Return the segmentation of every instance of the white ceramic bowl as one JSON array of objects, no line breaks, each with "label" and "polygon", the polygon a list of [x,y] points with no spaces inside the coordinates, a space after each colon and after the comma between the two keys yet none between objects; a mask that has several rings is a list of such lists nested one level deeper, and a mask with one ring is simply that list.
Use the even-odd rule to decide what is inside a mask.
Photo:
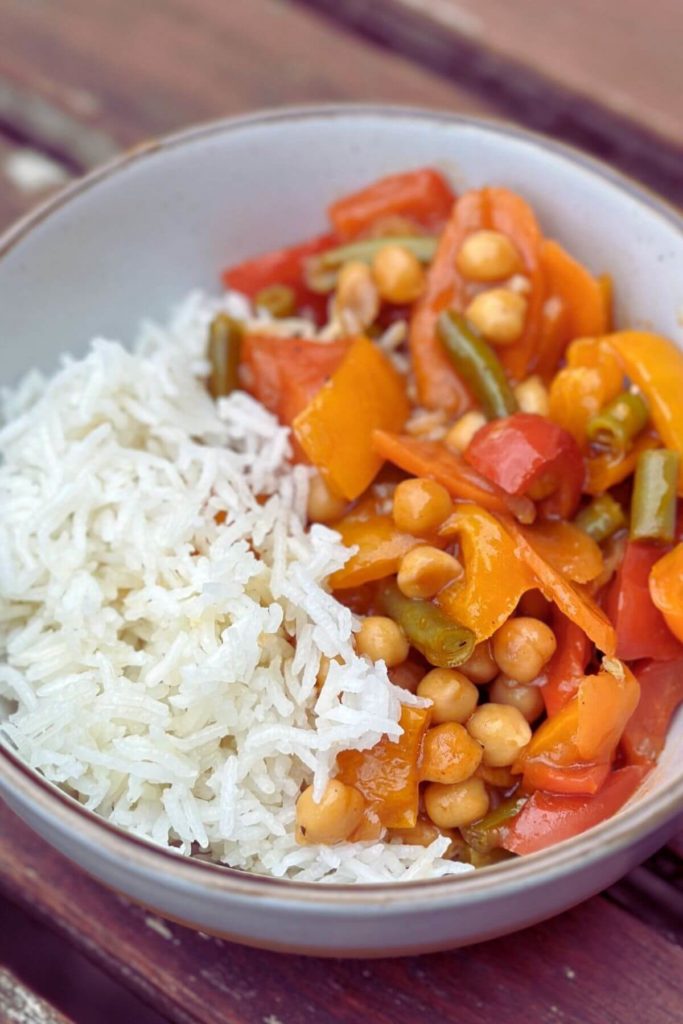
[{"label": "white ceramic bowl", "polygon": [[[9,382],[33,365],[51,368],[62,351],[82,352],[94,334],[132,338],[142,316],[161,316],[194,285],[217,288],[219,268],[246,255],[305,237],[321,229],[329,200],[380,175],[425,164],[438,165],[449,173],[456,188],[491,183],[505,184],[530,198],[545,229],[596,271],[611,270],[616,282],[618,322],[649,325],[681,341],[680,311],[683,304],[683,223],[675,213],[637,187],[583,155],[513,127],[433,113],[386,108],[336,107],[268,113],[206,126],[141,147],[75,185],[17,225],[0,242],[0,380]],[[0,751],[0,792],[11,807],[48,841],[103,882],[171,918],[257,946],[319,954],[388,955],[450,947],[493,937],[545,919],[609,885],[674,834],[683,804],[683,771],[680,755],[683,719],[679,714],[658,767],[626,809],[593,831],[541,853],[457,878],[385,886],[314,886],[247,875],[166,853],[103,822],[24,766],[7,750]]]}]

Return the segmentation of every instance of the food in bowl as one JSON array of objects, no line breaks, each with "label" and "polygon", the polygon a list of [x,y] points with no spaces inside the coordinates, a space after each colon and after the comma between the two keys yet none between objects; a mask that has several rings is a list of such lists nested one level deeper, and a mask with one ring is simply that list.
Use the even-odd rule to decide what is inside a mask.
[{"label": "food in bowl", "polygon": [[0,693],[8,705],[2,734],[27,762],[95,812],[153,842],[247,870],[310,881],[388,881],[458,873],[545,847],[583,831],[619,810],[654,764],[683,691],[682,562],[677,503],[683,424],[677,411],[683,358],[673,344],[647,332],[612,331],[609,278],[595,278],[541,230],[524,199],[501,187],[454,194],[439,172],[426,168],[385,179],[331,205],[329,234],[228,268],[223,298],[189,297],[166,330],[147,324],[133,353],[103,339],[47,382],[33,374],[6,398],[0,476],[2,514]]}]

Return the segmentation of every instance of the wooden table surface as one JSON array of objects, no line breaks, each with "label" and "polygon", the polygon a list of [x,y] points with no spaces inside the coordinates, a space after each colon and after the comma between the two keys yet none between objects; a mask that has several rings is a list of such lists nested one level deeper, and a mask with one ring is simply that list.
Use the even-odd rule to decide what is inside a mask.
[{"label": "wooden table surface", "polygon": [[[680,51],[683,5],[679,0],[579,0],[563,5],[537,0],[315,0],[0,0],[0,229],[55,189],[123,148],[199,120],[288,103],[352,100],[388,101],[511,118],[582,147],[634,175],[674,201],[683,199],[683,118]],[[42,922],[54,956],[70,963],[70,948],[78,949],[170,1021],[281,1024],[442,1021],[553,1024],[673,1024],[683,1019],[683,897],[681,864],[675,844],[604,894],[551,921],[513,936],[460,951],[398,961],[349,962],[308,960],[248,950],[168,924],[103,889],[38,840],[5,808],[0,807],[0,895]],[[68,987],[49,1004],[29,990],[39,976],[27,954],[0,940],[0,1015],[1,1023],[109,1021],[105,1005],[75,1017]],[[141,1006],[118,1020],[152,1020]],[[72,995],[79,977],[70,977]]]}]

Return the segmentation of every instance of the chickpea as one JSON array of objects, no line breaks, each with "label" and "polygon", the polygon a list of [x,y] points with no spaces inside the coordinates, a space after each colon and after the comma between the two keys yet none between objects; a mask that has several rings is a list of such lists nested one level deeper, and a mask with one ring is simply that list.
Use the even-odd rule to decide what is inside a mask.
[{"label": "chickpea", "polygon": [[424,789],[424,802],[427,813],[434,824],[441,828],[458,828],[468,825],[484,816],[489,809],[489,799],[485,784],[480,778],[473,777],[460,783],[448,785],[437,783],[431,783]]},{"label": "chickpea", "polygon": [[539,375],[533,375],[520,383],[513,389],[521,412],[547,416],[549,412],[549,393]]},{"label": "chickpea", "polygon": [[446,836],[451,842],[442,856],[449,858],[456,858],[464,853],[465,849],[464,842],[458,833],[452,830],[438,828],[427,817],[418,817],[415,826],[411,828],[390,829],[388,835],[389,840],[396,839],[407,845],[413,845],[427,847],[441,836]]},{"label": "chickpea", "polygon": [[432,723],[436,725],[447,722],[465,723],[477,705],[479,693],[475,685],[459,671],[445,668],[435,668],[426,674],[417,686],[417,695],[432,700]]},{"label": "chickpea", "polygon": [[494,682],[489,691],[490,700],[495,703],[509,705],[518,709],[526,720],[531,723],[538,719],[545,709],[545,705],[540,688],[536,686],[519,684],[516,680],[512,680],[504,674],[500,674]]},{"label": "chickpea", "polygon": [[556,649],[557,643],[554,633],[549,626],[535,618],[521,616],[507,620],[493,636],[493,654],[502,672],[520,683],[529,683],[537,677]]},{"label": "chickpea", "polygon": [[363,330],[371,325],[377,316],[380,308],[380,298],[369,267],[364,261],[349,261],[343,265],[339,273],[334,302],[334,312],[346,330],[353,332]]},{"label": "chickpea", "polygon": [[472,233],[463,242],[456,259],[456,267],[462,275],[474,281],[486,282],[504,279],[516,273],[522,266],[518,250],[507,236],[494,230],[480,230]]},{"label": "chickpea", "polygon": [[296,806],[296,841],[301,845],[321,843],[332,844],[346,840],[360,824],[363,817],[365,805],[363,797],[356,789],[337,780],[330,780],[320,802],[316,803],[313,798],[313,787],[309,786],[298,798]]},{"label": "chickpea", "polygon": [[444,439],[446,446],[457,452],[464,452],[467,448],[475,435],[487,422],[486,417],[480,412],[471,410],[459,418],[449,430]]},{"label": "chickpea", "polygon": [[349,504],[332,493],[322,476],[317,473],[310,479],[307,503],[307,511],[308,519],[312,522],[329,523],[341,517]]},{"label": "chickpea", "polygon": [[475,710],[465,726],[472,737],[483,745],[483,764],[492,767],[506,767],[512,765],[522,750],[531,739],[532,732],[529,724],[517,708],[506,704],[489,703],[480,706]]},{"label": "chickpea", "polygon": [[413,302],[421,295],[425,285],[425,275],[419,260],[411,251],[403,246],[389,243],[378,250],[372,262],[372,274],[381,298],[388,302],[400,305]]},{"label": "chickpea", "polygon": [[398,838],[404,843],[410,845],[416,845],[427,847],[441,835],[440,830],[430,821],[423,818],[418,818],[415,825],[411,828],[391,829],[389,833],[389,838]]},{"label": "chickpea", "polygon": [[476,645],[472,654],[468,660],[459,666],[459,671],[477,685],[483,685],[493,680],[500,670],[493,657],[489,641],[483,641]]},{"label": "chickpea", "polygon": [[427,781],[448,784],[459,783],[472,776],[482,761],[482,745],[472,738],[464,726],[455,722],[446,722],[427,730],[424,738],[421,769],[421,778]]},{"label": "chickpea", "polygon": [[427,478],[418,478],[401,481],[395,489],[393,503],[393,519],[399,530],[419,536],[433,532],[438,528],[451,512],[452,502],[448,491],[440,484]]},{"label": "chickpea", "polygon": [[527,306],[527,301],[524,296],[504,288],[496,288],[478,294],[468,305],[465,312],[466,316],[477,330],[492,344],[503,346],[516,342],[523,332]]},{"label": "chickpea", "polygon": [[397,586],[406,597],[428,599],[435,595],[449,583],[461,577],[464,571],[459,561],[449,553],[428,545],[421,545],[410,551],[402,558],[397,576]]},{"label": "chickpea", "polygon": [[538,589],[528,590],[521,598],[517,606],[517,610],[520,616],[531,617],[546,622],[550,617],[552,608],[550,603]]},{"label": "chickpea", "polygon": [[399,626],[390,618],[382,616],[368,616],[362,622],[359,630],[356,634],[355,643],[356,650],[359,655],[364,655],[375,661],[383,660],[389,669],[396,666],[406,660],[409,650],[409,644]]}]

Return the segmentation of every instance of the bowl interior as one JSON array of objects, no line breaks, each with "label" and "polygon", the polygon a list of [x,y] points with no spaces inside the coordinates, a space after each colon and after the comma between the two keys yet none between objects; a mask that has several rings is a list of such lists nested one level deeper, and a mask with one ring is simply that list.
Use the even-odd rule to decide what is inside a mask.
[{"label": "bowl interior", "polygon": [[[31,367],[53,370],[61,352],[82,353],[94,335],[130,341],[144,317],[161,318],[194,287],[218,291],[220,268],[240,258],[323,231],[325,206],[335,197],[378,176],[426,164],[437,165],[449,175],[456,189],[483,184],[505,184],[531,200],[546,233],[556,237],[595,272],[610,271],[616,284],[616,323],[652,327],[682,343],[683,276],[683,231],[676,217],[637,189],[582,156],[512,128],[420,112],[366,108],[282,113],[202,128],[139,151],[76,186],[0,241],[0,384],[10,384]],[[683,769],[676,753],[683,741],[683,715],[678,715],[660,763],[632,804],[641,807],[681,783]]]}]

